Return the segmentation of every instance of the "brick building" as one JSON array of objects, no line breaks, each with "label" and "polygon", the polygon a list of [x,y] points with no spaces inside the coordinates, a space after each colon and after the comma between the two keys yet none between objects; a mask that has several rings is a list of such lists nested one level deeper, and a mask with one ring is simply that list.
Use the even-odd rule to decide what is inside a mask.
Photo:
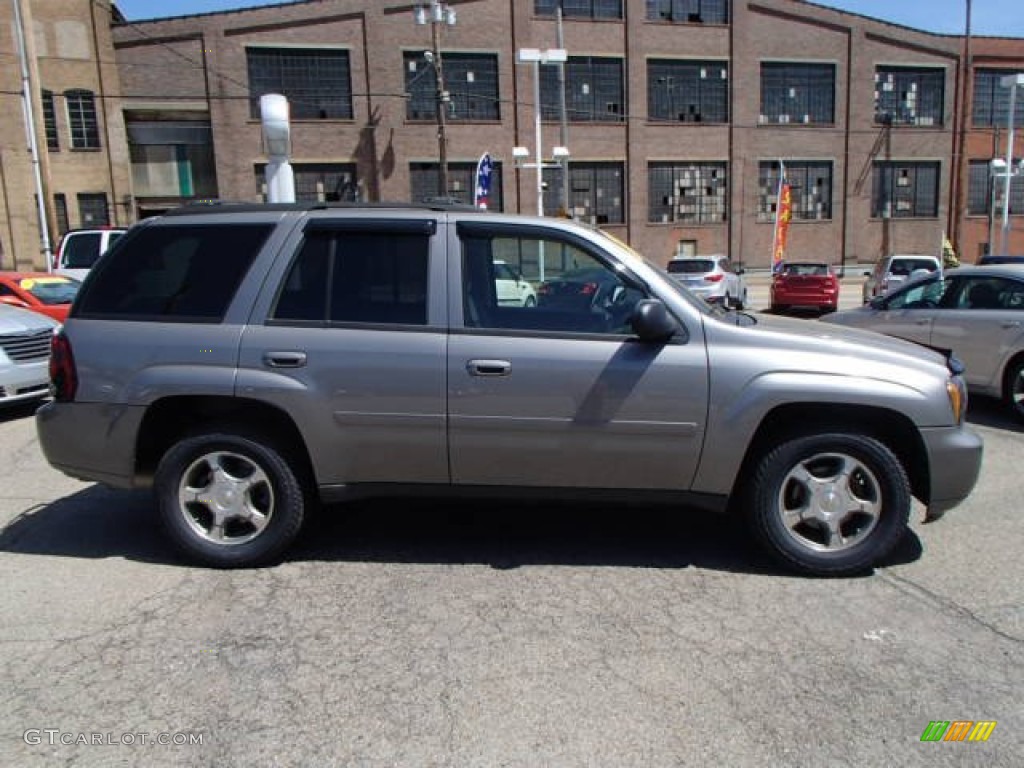
[{"label": "brick building", "polygon": [[[129,157],[119,96],[120,88],[111,39],[111,20],[120,18],[108,4],[87,0],[18,0],[25,40],[25,64],[28,71],[38,146],[39,185],[43,190],[50,238],[55,248],[57,237],[68,228],[126,223],[132,220]],[[0,264],[4,269],[44,267],[36,192],[37,186],[21,101],[22,77],[13,3],[0,4],[0,19],[9,33],[0,37],[0,57],[6,63],[0,74],[2,105],[0,116]]]},{"label": "brick building", "polygon": [[[436,33],[447,99],[444,104],[449,196],[471,200],[475,162],[486,151],[496,160],[491,208],[527,212],[537,211],[535,170],[516,166],[514,146],[534,154],[534,75],[539,75],[543,155],[551,163],[554,146],[568,147],[568,198],[571,214],[598,224],[658,261],[679,253],[727,252],[756,268],[769,263],[780,159],[792,186],[794,213],[788,251],[791,258],[825,258],[839,265],[869,262],[882,253],[938,251],[943,233],[952,235],[968,261],[988,242],[993,190],[989,162],[1006,140],[1007,94],[996,75],[1024,70],[1024,39],[971,37],[973,71],[963,87],[965,39],[931,34],[796,0],[564,0],[566,139],[561,138],[558,66],[516,62],[518,50],[558,48],[556,0],[450,0],[457,24],[414,24],[414,1],[308,0],[274,6],[113,25],[118,101],[131,164],[132,216],[145,216],[196,198],[261,200],[263,164],[257,97],[270,91],[288,95],[292,111],[292,153],[298,199],[408,200],[439,194],[436,76],[432,33]],[[1010,250],[1024,252],[1022,177],[1012,180]],[[544,209],[550,216],[562,208],[563,170],[545,169]],[[996,212],[1000,212],[1002,178],[996,178]]]}]

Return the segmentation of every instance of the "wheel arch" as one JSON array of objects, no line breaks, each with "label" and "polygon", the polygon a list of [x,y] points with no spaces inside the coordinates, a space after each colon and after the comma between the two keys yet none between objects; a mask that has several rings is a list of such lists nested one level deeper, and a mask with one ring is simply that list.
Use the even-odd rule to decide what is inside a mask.
[{"label": "wheel arch", "polygon": [[831,432],[842,434],[859,434],[874,438],[890,449],[904,468],[910,481],[913,495],[923,503],[928,504],[930,493],[930,471],[926,446],[912,420],[900,412],[882,407],[848,404],[808,403],[792,403],[778,406],[767,413],[758,426],[745,452],[730,495],[732,506],[742,500],[744,487],[759,460],[776,445],[795,437]]},{"label": "wheel arch", "polygon": [[179,440],[202,429],[223,431],[234,427],[244,434],[265,436],[286,453],[294,465],[294,469],[303,482],[315,482],[315,475],[310,455],[298,427],[289,415],[277,407],[256,400],[226,396],[188,396],[167,396],[149,405],[137,435],[134,467],[137,485],[148,486],[152,484],[161,457]]}]

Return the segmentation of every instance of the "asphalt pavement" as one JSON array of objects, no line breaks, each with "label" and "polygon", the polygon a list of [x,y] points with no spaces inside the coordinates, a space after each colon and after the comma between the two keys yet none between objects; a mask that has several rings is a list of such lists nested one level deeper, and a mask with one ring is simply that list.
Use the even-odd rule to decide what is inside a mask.
[{"label": "asphalt pavement", "polygon": [[[370,502],[325,511],[279,567],[231,572],[200,569],[181,562],[159,533],[150,496],[73,481],[48,467],[40,454],[32,419],[24,409],[0,415],[0,658],[5,703],[0,712],[0,765],[7,766],[480,766],[1003,766],[1017,768],[1024,753],[1024,567],[1019,475],[1024,433],[993,402],[974,400],[968,418],[987,440],[979,487],[966,502],[935,524],[918,522],[886,565],[858,579],[807,579],[781,573],[762,557],[732,520],[637,506]],[[925,743],[920,739],[931,721],[996,721],[987,743]]]}]

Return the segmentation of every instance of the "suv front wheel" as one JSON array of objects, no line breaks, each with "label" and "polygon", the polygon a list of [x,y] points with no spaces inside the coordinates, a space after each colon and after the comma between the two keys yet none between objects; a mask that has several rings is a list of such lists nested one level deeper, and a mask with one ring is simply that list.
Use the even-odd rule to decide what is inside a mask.
[{"label": "suv front wheel", "polygon": [[212,432],[185,437],[168,450],[159,463],[155,478],[155,488],[163,524],[176,546],[190,558],[207,565],[225,568],[254,566],[268,563],[280,556],[296,537],[302,525],[305,511],[304,496],[294,471],[284,456],[271,444],[259,438],[224,432]]},{"label": "suv front wheel", "polygon": [[906,530],[911,504],[910,484],[902,466],[890,449],[878,441],[865,435],[819,434],[794,438],[765,454],[757,466],[748,509],[755,535],[774,558],[791,569],[814,575],[850,575],[865,571],[885,557],[897,545]]}]

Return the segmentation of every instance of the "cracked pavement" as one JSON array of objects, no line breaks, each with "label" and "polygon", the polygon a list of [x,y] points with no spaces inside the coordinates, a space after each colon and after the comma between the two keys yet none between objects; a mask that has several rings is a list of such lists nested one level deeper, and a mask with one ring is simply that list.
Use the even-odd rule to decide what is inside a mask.
[{"label": "cracked pavement", "polygon": [[[802,579],[779,573],[752,548],[733,521],[638,507],[463,503],[438,508],[415,502],[367,502],[325,511],[311,526],[288,560],[275,568],[226,572],[183,565],[162,539],[147,493],[115,491],[69,479],[45,465],[26,411],[0,414],[0,574],[2,579],[0,765],[149,766],[702,766],[1019,765],[1024,749],[1024,580],[1018,470],[1024,431],[1004,420],[994,403],[972,403],[971,419],[986,438],[986,457],[976,494],[936,524],[919,524],[886,566],[857,579]],[[62,734],[201,733],[201,746],[25,743],[26,729],[56,729]],[[930,720],[997,720],[988,743],[920,743]]]}]

